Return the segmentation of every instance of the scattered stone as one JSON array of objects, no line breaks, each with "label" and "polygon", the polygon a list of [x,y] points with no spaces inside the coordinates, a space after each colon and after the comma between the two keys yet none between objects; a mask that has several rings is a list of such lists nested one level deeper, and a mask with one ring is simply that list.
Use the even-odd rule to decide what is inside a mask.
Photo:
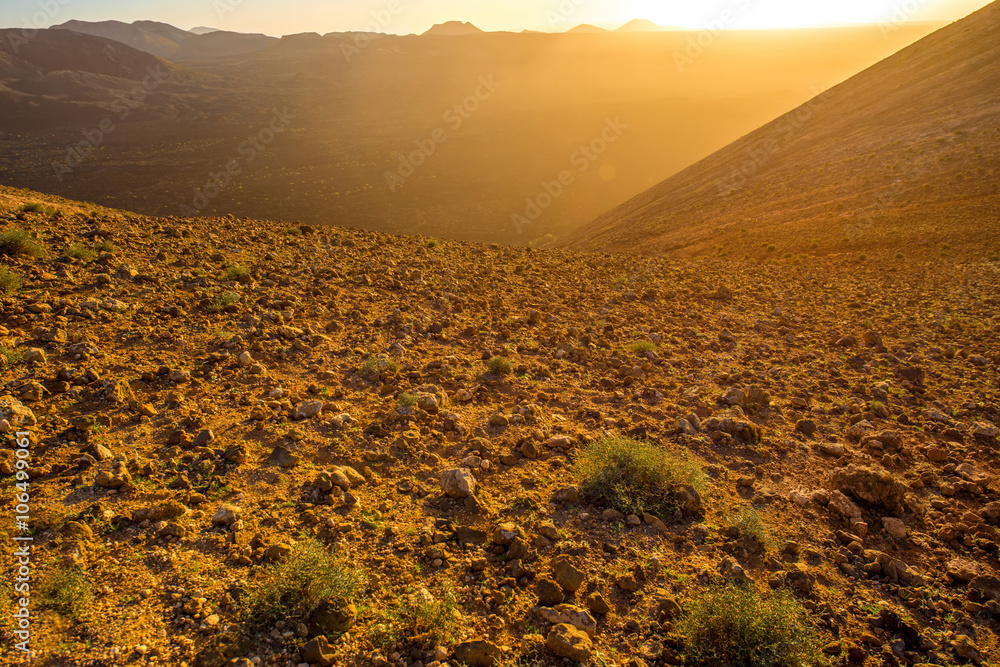
[{"label": "scattered stone", "polygon": [[592,653],[592,642],[588,635],[569,624],[562,623],[553,627],[546,639],[546,648],[555,655],[576,661],[583,662],[589,661]]},{"label": "scattered stone", "polygon": [[447,470],[441,473],[440,478],[441,487],[445,494],[452,498],[459,499],[467,498],[474,495],[476,491],[477,485],[476,481],[470,469],[465,468],[457,468]]},{"label": "scattered stone", "polygon": [[455,647],[454,654],[455,660],[471,667],[493,667],[499,664],[502,657],[502,653],[500,647],[492,642],[481,640],[464,642]]}]

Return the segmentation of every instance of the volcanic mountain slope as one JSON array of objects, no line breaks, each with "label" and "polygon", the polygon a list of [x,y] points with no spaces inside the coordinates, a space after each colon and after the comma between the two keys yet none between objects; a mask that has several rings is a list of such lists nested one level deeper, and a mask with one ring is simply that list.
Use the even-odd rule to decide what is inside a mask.
[{"label": "volcanic mountain slope", "polygon": [[219,57],[250,53],[264,49],[276,42],[277,38],[259,34],[248,34],[202,28],[200,32],[186,31],[165,23],[152,21],[136,21],[130,24],[118,21],[93,22],[72,20],[52,27],[110,39],[168,60],[186,60]]},{"label": "volcanic mountain slope", "polygon": [[473,35],[481,34],[484,32],[472,23],[457,21],[450,21],[440,24],[436,24],[422,34],[425,36],[442,36]]},{"label": "volcanic mountain slope", "polygon": [[917,238],[928,244],[960,244],[971,248],[996,240],[1000,227],[1000,3],[995,3],[929,36],[605,214],[561,240],[568,247],[629,251],[697,253],[719,249],[755,253],[763,246],[779,252],[826,251],[910,243]]},{"label": "volcanic mountain slope", "polygon": [[[0,531],[13,532],[18,462],[9,430],[29,432],[33,664],[47,666],[146,664],[222,667],[321,665],[566,665],[564,660],[611,667],[698,664],[705,648],[726,651],[734,617],[716,615],[706,601],[719,594],[769,602],[767,650],[795,649],[793,664],[997,664],[1000,603],[998,447],[1000,279],[997,262],[879,257],[863,265],[832,257],[760,264],[718,258],[681,261],[431,241],[330,227],[313,229],[231,217],[192,220],[151,218],[0,187],[0,352],[4,365],[0,400]],[[11,609],[17,560],[7,549],[0,558],[3,605]],[[3,662],[16,659],[11,615],[0,616]],[[633,477],[615,461],[631,461],[651,477]]]},{"label": "volcanic mountain slope", "polygon": [[[152,93],[136,89],[134,80],[106,85],[88,79],[85,100],[73,70],[24,79],[0,93],[9,103],[0,115],[0,182],[166,216],[189,210],[318,224],[338,224],[387,231],[522,244],[571,230],[810,97],[813,81],[838,82],[920,37],[926,28],[899,30],[885,39],[875,27],[820,31],[735,32],[726,35],[681,72],[673,57],[687,48],[688,33],[531,35],[491,33],[452,38],[345,34],[288,36],[259,53],[178,63],[180,76],[161,82]],[[524,216],[529,198],[538,200],[565,169],[573,171],[574,183],[529,225],[514,225],[514,215]],[[249,161],[240,148],[287,110],[288,126]],[[108,116],[116,127],[83,161],[69,155]],[[618,119],[621,134],[592,161],[584,154]],[[238,178],[213,180],[234,159],[240,161]],[[127,119],[114,111],[122,96],[130,98]],[[50,31],[52,38],[86,38],[68,31]],[[105,39],[99,43],[135,54],[141,53]],[[67,175],[59,165],[74,164]]]}]

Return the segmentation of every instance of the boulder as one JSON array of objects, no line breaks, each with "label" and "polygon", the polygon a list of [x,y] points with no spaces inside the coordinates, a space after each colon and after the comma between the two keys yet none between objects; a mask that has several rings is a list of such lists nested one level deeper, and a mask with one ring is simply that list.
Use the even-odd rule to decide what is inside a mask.
[{"label": "boulder", "polygon": [[454,499],[463,499],[474,495],[476,490],[476,481],[469,469],[465,468],[457,468],[447,470],[441,473],[440,478],[441,487],[445,494]]}]

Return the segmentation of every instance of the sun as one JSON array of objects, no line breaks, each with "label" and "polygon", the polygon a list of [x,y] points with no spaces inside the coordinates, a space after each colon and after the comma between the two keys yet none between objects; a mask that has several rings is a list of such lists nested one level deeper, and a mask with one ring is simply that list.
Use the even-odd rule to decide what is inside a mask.
[{"label": "sun", "polygon": [[695,30],[708,29],[776,29],[833,26],[862,23],[877,23],[891,19],[894,11],[898,11],[898,4],[890,0],[840,0],[835,3],[810,0],[718,0],[706,2],[665,2],[661,0],[629,0],[618,5],[616,9],[617,18],[621,23],[634,18],[648,19],[664,26],[679,27]]}]

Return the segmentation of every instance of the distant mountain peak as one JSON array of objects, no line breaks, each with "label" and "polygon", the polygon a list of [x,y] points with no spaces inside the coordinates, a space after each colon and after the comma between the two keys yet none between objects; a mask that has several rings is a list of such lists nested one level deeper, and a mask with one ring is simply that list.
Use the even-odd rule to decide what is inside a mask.
[{"label": "distant mountain peak", "polygon": [[435,25],[422,35],[459,35],[482,34],[483,31],[471,23],[456,21],[450,21]]},{"label": "distant mountain peak", "polygon": [[567,33],[604,33],[609,31],[603,28],[589,24],[582,24],[568,30]]},{"label": "distant mountain peak", "polygon": [[659,25],[652,21],[645,19],[633,19],[616,30],[616,32],[657,32],[671,29],[660,25]]},{"label": "distant mountain peak", "polygon": [[216,28],[204,26],[200,26],[191,28],[188,32],[198,35],[207,34],[215,32],[220,32],[221,30]]}]

